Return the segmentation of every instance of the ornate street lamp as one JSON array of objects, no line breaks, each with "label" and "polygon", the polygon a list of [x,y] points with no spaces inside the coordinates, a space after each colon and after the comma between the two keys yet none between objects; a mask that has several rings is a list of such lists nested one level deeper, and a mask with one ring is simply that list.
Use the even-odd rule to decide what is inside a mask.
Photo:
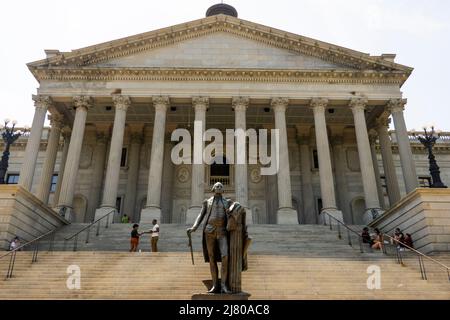
[{"label": "ornate street lamp", "polygon": [[[429,165],[429,169],[432,179],[432,183],[430,188],[447,188],[441,180],[440,175],[440,170],[435,159],[432,149],[436,142],[440,137],[440,132],[436,133],[433,126],[431,126],[431,131],[427,130],[428,129],[425,125],[424,130],[424,135],[417,135],[418,140],[425,146],[428,151]],[[413,136],[416,136],[415,132]]]},{"label": "ornate street lamp", "polygon": [[12,121],[12,127],[8,127],[10,120],[5,118],[4,125],[0,124],[0,129],[2,137],[5,143],[5,149],[2,156],[0,163],[0,184],[6,184],[5,177],[8,168],[8,164],[10,152],[9,153],[10,147],[17,139],[28,131],[26,128],[25,131],[15,131],[15,127],[17,123],[16,121]]}]

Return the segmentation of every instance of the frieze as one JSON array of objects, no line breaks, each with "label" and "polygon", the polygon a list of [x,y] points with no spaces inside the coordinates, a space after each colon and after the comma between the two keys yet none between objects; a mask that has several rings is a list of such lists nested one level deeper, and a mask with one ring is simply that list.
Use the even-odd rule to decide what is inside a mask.
[{"label": "frieze", "polygon": [[260,82],[305,83],[356,84],[402,84],[408,77],[407,73],[397,72],[347,71],[288,70],[276,69],[223,69],[193,68],[189,69],[165,68],[84,68],[80,69],[66,68],[53,68],[51,69],[39,69],[34,72],[38,80],[73,81],[227,81]]}]

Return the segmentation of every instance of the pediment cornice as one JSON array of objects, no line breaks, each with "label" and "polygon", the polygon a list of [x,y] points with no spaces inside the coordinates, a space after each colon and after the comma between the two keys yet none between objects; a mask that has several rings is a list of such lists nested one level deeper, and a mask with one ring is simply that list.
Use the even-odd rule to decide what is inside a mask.
[{"label": "pediment cornice", "polygon": [[72,67],[81,68],[109,60],[174,44],[186,40],[218,32],[225,32],[256,41],[279,48],[318,58],[357,70],[370,70],[382,72],[401,72],[409,76],[413,69],[381,58],[324,42],[254,23],[229,16],[217,15],[202,19],[166,28],[83,48],[69,52],[61,52],[50,58],[29,63],[28,67],[39,80],[35,71],[41,68],[54,69]]}]

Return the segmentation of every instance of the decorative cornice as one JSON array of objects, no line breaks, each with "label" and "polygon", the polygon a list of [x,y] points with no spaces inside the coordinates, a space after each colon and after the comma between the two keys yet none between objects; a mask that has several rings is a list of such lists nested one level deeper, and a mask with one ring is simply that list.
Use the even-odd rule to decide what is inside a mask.
[{"label": "decorative cornice", "polygon": [[288,98],[276,97],[278,98],[273,98],[271,101],[271,106],[275,112],[285,112],[287,107],[289,103],[289,99]]},{"label": "decorative cornice", "polygon": [[87,111],[92,105],[92,97],[88,96],[74,96],[73,99],[73,101],[75,108],[85,108]]},{"label": "decorative cornice", "polygon": [[84,68],[51,68],[53,69],[41,68],[37,69],[33,72],[38,80],[71,81],[229,81],[254,82],[310,83],[353,84],[392,84],[401,85],[409,76],[402,72],[393,72],[362,70],[306,70],[284,69],[260,69],[194,68],[92,68],[82,67]]},{"label": "decorative cornice", "polygon": [[391,121],[389,113],[385,112],[378,118],[377,118],[375,122],[377,131],[383,130],[387,130]]},{"label": "decorative cornice", "polygon": [[192,104],[195,110],[205,112],[209,107],[209,98],[207,97],[202,97],[196,96],[198,97],[192,97]]},{"label": "decorative cornice", "polygon": [[130,97],[128,96],[121,95],[117,94],[112,95],[112,97],[114,104],[115,108],[119,110],[126,111],[130,105],[131,103]]},{"label": "decorative cornice", "polygon": [[32,95],[32,98],[34,102],[35,107],[37,108],[41,108],[46,110],[53,105],[53,102],[51,97],[50,96],[40,95]]},{"label": "decorative cornice", "polygon": [[153,105],[156,111],[161,111],[165,112],[170,105],[170,101],[168,96],[154,96],[152,97]]},{"label": "decorative cornice", "polygon": [[261,25],[240,19],[223,15],[218,15],[169,27],[128,37],[68,52],[59,53],[53,57],[27,64],[32,71],[39,66],[53,67],[64,66],[85,66],[141,52],[174,44],[183,41],[219,32],[224,32],[239,36],[272,46],[308,55],[345,66],[362,70],[382,70],[391,71],[400,70],[405,72],[409,75],[413,69],[408,67],[377,57],[349,49]]},{"label": "decorative cornice", "polygon": [[248,107],[250,101],[249,97],[233,97],[232,100],[232,106],[235,111],[246,111],[246,110]]},{"label": "decorative cornice", "polygon": [[72,130],[71,129],[69,126],[64,126],[62,129],[61,133],[64,139],[65,140],[69,140],[71,137]]},{"label": "decorative cornice", "polygon": [[404,111],[405,106],[407,102],[407,99],[391,99],[388,103],[387,108],[388,106],[388,109],[391,113],[402,112]]}]

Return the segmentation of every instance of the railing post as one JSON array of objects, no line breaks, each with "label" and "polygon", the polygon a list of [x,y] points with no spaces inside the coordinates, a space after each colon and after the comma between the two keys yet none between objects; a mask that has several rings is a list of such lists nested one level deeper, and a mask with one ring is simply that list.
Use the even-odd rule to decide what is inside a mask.
[{"label": "railing post", "polygon": [[100,228],[100,221],[98,221],[97,224],[96,236],[99,236]]},{"label": "railing post", "polygon": [[421,272],[422,280],[427,280],[426,272],[424,263],[423,259],[421,255],[418,255],[419,261],[420,270]]},{"label": "railing post", "polygon": [[87,230],[86,238],[85,243],[89,243],[90,231],[91,228],[89,227]]},{"label": "railing post", "polygon": [[347,229],[348,240],[348,244],[351,246],[352,246],[351,235],[349,230]]},{"label": "railing post", "polygon": [[361,237],[358,237],[360,248],[360,252],[363,253],[364,253],[363,244]]},{"label": "railing post", "polygon": [[341,239],[342,239],[341,231],[340,227],[340,223],[338,221],[337,225],[338,231],[338,238]]},{"label": "railing post", "polygon": [[74,240],[74,244],[73,251],[76,252],[77,250],[77,245],[78,235],[76,235]]},{"label": "railing post", "polygon": [[11,278],[12,278],[13,271],[15,262],[16,255],[16,251],[13,251],[11,254],[10,260],[6,277],[6,279]]},{"label": "railing post", "polygon": [[108,227],[109,221],[109,213],[106,218],[106,224],[105,229],[109,228]]},{"label": "railing post", "polygon": [[55,232],[56,234],[55,230],[51,235],[50,242],[49,251],[51,252],[53,251],[53,247],[55,238]]},{"label": "railing post", "polygon": [[330,230],[332,230],[332,225],[331,216],[327,216],[329,217],[329,220]]},{"label": "railing post", "polygon": [[39,247],[39,242],[38,240],[35,244],[33,253],[32,258],[32,263],[37,262],[37,258]]}]

